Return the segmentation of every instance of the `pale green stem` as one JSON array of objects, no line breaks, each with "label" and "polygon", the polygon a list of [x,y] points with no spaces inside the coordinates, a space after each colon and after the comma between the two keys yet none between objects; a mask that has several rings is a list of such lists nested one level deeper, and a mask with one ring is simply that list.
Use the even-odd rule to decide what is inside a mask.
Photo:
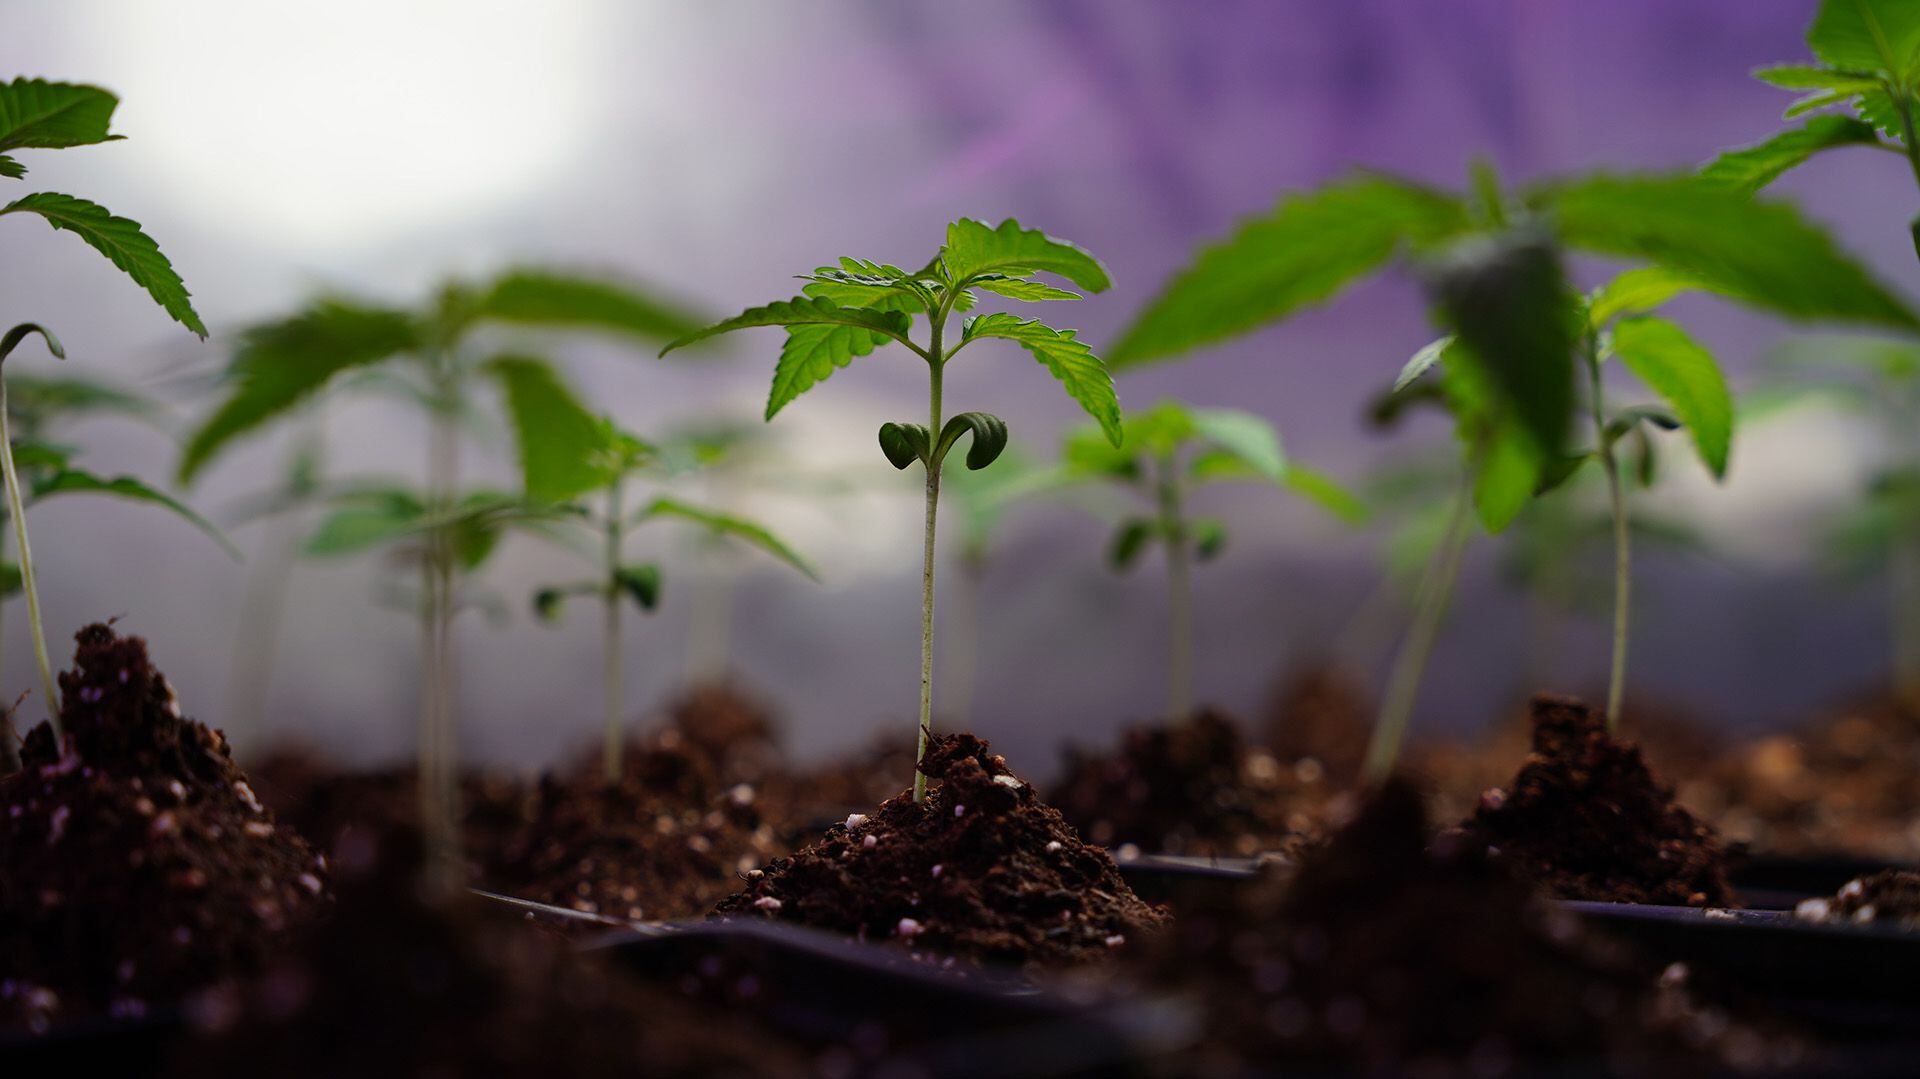
[{"label": "pale green stem", "polygon": [[622,481],[616,477],[608,486],[605,533],[605,553],[603,663],[604,726],[603,733],[603,778],[610,784],[619,782],[622,768],[622,714],[621,617],[622,591],[617,581],[623,544],[622,497]]},{"label": "pale green stem", "polygon": [[[913,794],[916,803],[925,798],[926,778],[917,768],[926,751],[932,715],[934,620],[936,556],[936,526],[940,481],[940,461],[930,453],[926,469],[923,556],[920,694]],[[940,355],[940,327],[937,320],[934,324],[930,366],[929,442],[938,442],[942,422],[942,363]]]},{"label": "pale green stem", "polygon": [[[430,877],[434,885],[449,892],[459,887],[463,874],[458,819],[458,783],[452,715],[451,626],[454,602],[451,534],[447,525],[437,524],[428,532],[426,566],[427,664],[423,686],[421,766],[422,825],[428,851]],[[451,515],[458,468],[457,377],[444,353],[432,357],[436,383],[430,435],[428,487],[429,514],[440,521]]]},{"label": "pale green stem", "polygon": [[1363,764],[1363,777],[1372,784],[1385,780],[1392,772],[1408,728],[1422,678],[1445,613],[1469,533],[1472,485],[1477,465],[1468,466],[1442,537],[1430,558],[1419,591],[1414,618],[1407,637],[1395,659]]},{"label": "pale green stem", "polygon": [[1194,642],[1190,547],[1176,462],[1170,454],[1158,459],[1157,500],[1160,529],[1167,556],[1169,579],[1169,671],[1168,694],[1169,723],[1177,726],[1186,722],[1192,713],[1194,674]]},{"label": "pale green stem", "polygon": [[64,732],[60,716],[60,699],[48,655],[20,484],[11,448],[5,380],[0,377],[0,467],[3,471],[8,506],[12,521],[36,662],[52,731],[57,737]]},{"label": "pale green stem", "polygon": [[1617,732],[1624,698],[1629,636],[1631,593],[1631,533],[1624,488],[1614,448],[1608,438],[1604,407],[1602,372],[1595,342],[1589,334],[1586,344],[1586,360],[1590,375],[1589,403],[1598,453],[1607,479],[1614,545],[1614,604],[1611,637],[1611,654],[1605,717],[1609,732]]},{"label": "pale green stem", "polygon": [[296,552],[300,541],[300,521],[292,518],[281,523],[270,543],[267,558],[249,569],[236,635],[234,658],[227,691],[226,732],[230,743],[265,739],[267,698],[281,634]]}]

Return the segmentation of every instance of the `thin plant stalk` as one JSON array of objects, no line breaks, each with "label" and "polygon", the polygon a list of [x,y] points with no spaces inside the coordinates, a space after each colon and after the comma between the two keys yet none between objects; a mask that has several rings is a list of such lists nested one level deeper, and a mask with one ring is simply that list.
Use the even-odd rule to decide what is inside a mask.
[{"label": "thin plant stalk", "polygon": [[1631,531],[1618,459],[1608,438],[1603,406],[1601,369],[1590,334],[1587,343],[1587,359],[1591,383],[1589,398],[1597,446],[1607,481],[1614,546],[1614,600],[1611,639],[1611,655],[1605,715],[1608,731],[1617,733],[1624,697],[1629,635],[1631,599]]},{"label": "thin plant stalk", "polygon": [[[936,555],[936,529],[940,479],[938,463],[930,456],[926,469],[923,557],[920,694],[913,791],[914,802],[925,798],[926,778],[917,768],[924,757],[930,732],[932,711],[934,619]],[[929,438],[938,440],[942,419],[942,387],[941,324],[937,315],[933,325],[929,362],[930,374]]]},{"label": "thin plant stalk", "polygon": [[429,515],[435,522],[427,534],[423,577],[424,653],[420,761],[422,825],[429,856],[429,877],[445,891],[459,887],[461,858],[458,830],[458,787],[455,773],[451,707],[451,626],[453,609],[452,538],[449,523],[458,468],[457,393],[454,376],[444,352],[432,356],[436,393],[429,440],[428,481]]},{"label": "thin plant stalk", "polygon": [[603,756],[603,778],[608,784],[618,783],[622,770],[622,722],[623,672],[621,663],[622,599],[618,575],[624,536],[623,523],[623,482],[617,477],[609,483],[606,496],[604,629],[603,638],[603,693],[604,697]]},{"label": "thin plant stalk", "polygon": [[[245,727],[246,733],[258,736],[264,733],[268,699],[285,621],[285,613],[301,539],[300,513],[290,512],[277,528],[269,544],[266,558],[250,569],[244,590],[227,690],[228,735],[231,741],[238,728]],[[301,456],[318,457],[324,429],[316,416],[292,454],[297,461]]]},{"label": "thin plant stalk", "polygon": [[686,680],[694,685],[724,682],[728,676],[731,629],[732,584],[728,570],[715,564],[718,560],[709,549],[703,561],[707,564],[697,571],[690,589],[686,660]]},{"label": "thin plant stalk", "polygon": [[1169,666],[1168,705],[1170,722],[1177,725],[1188,720],[1192,709],[1194,672],[1193,607],[1191,577],[1191,554],[1176,463],[1170,454],[1158,460],[1157,496],[1161,530],[1167,555],[1169,578]]},{"label": "thin plant stalk", "polygon": [[1395,658],[1380,711],[1363,763],[1363,777],[1369,782],[1381,782],[1391,774],[1407,731],[1422,678],[1447,607],[1469,534],[1474,467],[1467,468],[1442,537],[1429,559],[1418,593],[1414,618],[1406,639]]},{"label": "thin plant stalk", "polygon": [[49,661],[20,484],[12,452],[5,382],[0,377],[0,468],[3,472],[8,508],[19,553],[19,565],[37,667],[52,730],[57,737],[63,733],[60,715],[60,699]]}]

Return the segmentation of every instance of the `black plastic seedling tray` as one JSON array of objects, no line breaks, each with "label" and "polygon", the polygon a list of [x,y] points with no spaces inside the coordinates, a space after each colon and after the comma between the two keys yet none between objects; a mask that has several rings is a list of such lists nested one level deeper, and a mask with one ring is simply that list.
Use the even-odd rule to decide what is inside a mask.
[{"label": "black plastic seedling tray", "polygon": [[1832,895],[1850,880],[1894,868],[1905,868],[1885,861],[1839,854],[1791,857],[1752,855],[1741,857],[1729,872],[1728,877],[1745,906],[1756,909],[1790,910],[1801,900]]},{"label": "black plastic seedling tray", "polygon": [[[939,1077],[983,1074],[1042,1077],[1112,1074],[1134,1060],[1169,1051],[1193,1037],[1192,1016],[1177,1006],[1158,1001],[1080,999],[1039,987],[1018,972],[938,964],[903,951],[772,921],[744,920],[630,923],[589,940],[583,947],[607,954],[641,978],[714,1003],[750,1012],[782,1035],[807,1047],[838,1056],[855,1072]],[[494,895],[538,921],[605,925],[608,919]]]}]

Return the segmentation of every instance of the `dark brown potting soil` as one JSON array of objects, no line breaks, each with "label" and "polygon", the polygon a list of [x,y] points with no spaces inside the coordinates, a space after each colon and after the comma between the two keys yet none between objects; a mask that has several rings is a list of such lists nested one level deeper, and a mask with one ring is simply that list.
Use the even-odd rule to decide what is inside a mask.
[{"label": "dark brown potting soil", "polygon": [[24,740],[21,771],[0,779],[0,1022],[42,1027],[57,1018],[94,1015],[136,1016],[222,976],[257,968],[326,906],[326,865],[312,848],[263,809],[220,734],[182,715],[166,678],[150,664],[145,642],[96,623],[79,632],[75,669],[61,674],[63,737],[42,722]]},{"label": "dark brown potting soil", "polygon": [[920,769],[935,783],[919,804],[905,791],[887,800],[870,816],[852,815],[811,846],[748,874],[745,888],[716,906],[718,916],[774,918],[904,947],[924,955],[1036,967],[1055,967],[1101,959],[1162,926],[1168,918],[1133,894],[1106,851],[1088,844],[983,742],[967,734],[935,735]]},{"label": "dark brown potting soil", "polygon": [[1194,1001],[1203,1031],[1199,1043],[1163,1065],[1168,1074],[1324,1074],[1495,1075],[1538,1066],[1573,1065],[1578,1073],[1639,1074],[1652,1064],[1721,1060],[1752,1065],[1791,1051],[1690,1000],[1677,973],[1661,979],[1607,942],[1589,938],[1572,916],[1551,904],[1482,849],[1448,836],[1431,845],[1422,796],[1411,784],[1396,779],[1369,796],[1353,821],[1308,853],[1291,875],[1275,874],[1188,912],[1130,963],[1146,986]]},{"label": "dark brown potting soil", "polygon": [[577,953],[482,900],[462,893],[437,897],[421,887],[418,839],[405,830],[346,832],[334,854],[340,887],[339,909],[311,938],[256,977],[222,985],[198,995],[186,1009],[191,1032],[174,1063],[179,1076],[226,1075],[315,1076],[520,1076],[533,1077],[810,1075],[809,1061],[763,1030],[665,992],[635,984],[594,957]]},{"label": "dark brown potting soil", "polygon": [[1279,685],[1267,708],[1266,734],[1268,747],[1280,761],[1299,761],[1311,758],[1323,765],[1336,784],[1349,785],[1357,778],[1373,729],[1373,704],[1363,682],[1351,671],[1337,665],[1323,664],[1302,668]]},{"label": "dark brown potting soil", "polygon": [[659,790],[638,770],[631,770],[616,784],[607,784],[596,772],[543,779],[529,822],[507,847],[501,864],[489,880],[493,887],[515,896],[595,914],[631,920],[699,917],[740,886],[741,874],[790,849],[779,842],[757,813],[755,788],[743,781],[716,796],[698,799],[671,786]]},{"label": "dark brown potting soil", "polygon": [[1914,807],[1920,804],[1920,709],[1883,693],[1837,708],[1801,728],[1749,741],[1716,762],[1698,782],[1682,787],[1692,805],[1711,817],[1729,838],[1775,855],[1831,855],[1837,853],[1903,863],[1920,862],[1920,826],[1916,826]]},{"label": "dark brown potting soil", "polygon": [[1236,724],[1218,711],[1207,710],[1180,724],[1134,728],[1125,732],[1118,747],[1109,754],[1069,749],[1062,776],[1047,798],[1089,841],[1108,847],[1131,843],[1146,853],[1247,856],[1264,852],[1291,853],[1315,834],[1328,801],[1338,793],[1324,766],[1312,757],[1285,764],[1265,750],[1249,745]]},{"label": "dark brown potting soil", "polygon": [[1576,700],[1542,695],[1532,700],[1533,748],[1509,787],[1486,791],[1474,812],[1458,827],[1456,840],[1485,848],[1557,897],[1583,900],[1724,907],[1734,901],[1724,874],[1726,856],[1713,829],[1675,801],[1673,789],[1654,778],[1636,745],[1609,736],[1601,715]]},{"label": "dark brown potting soil", "polygon": [[1807,900],[1799,904],[1795,912],[1798,917],[1811,921],[1890,924],[1920,930],[1920,873],[1904,870],[1886,870],[1849,881],[1831,897]]}]

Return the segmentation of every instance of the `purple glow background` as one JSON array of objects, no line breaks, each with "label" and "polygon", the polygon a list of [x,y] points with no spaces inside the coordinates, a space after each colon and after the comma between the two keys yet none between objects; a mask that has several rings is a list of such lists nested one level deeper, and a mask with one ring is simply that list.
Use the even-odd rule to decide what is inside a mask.
[{"label": "purple glow background", "polygon": [[[604,45],[590,151],[552,182],[458,221],[291,254],[210,224],[207,206],[145,184],[133,111],[144,77],[84,39],[83,3],[9,8],[0,69],[98,81],[125,93],[127,144],[35,171],[140,219],[164,242],[220,333],[203,349],[164,332],[156,313],[66,238],[11,228],[0,264],[0,315],[50,320],[98,368],[127,375],[220,359],[235,327],[298,300],[316,281],[408,298],[448,267],[481,268],[515,257],[618,266],[723,312],[791,293],[790,274],[844,254],[908,263],[925,258],[951,216],[1016,217],[1086,245],[1110,265],[1117,287],[1055,317],[1105,343],[1199,243],[1293,189],[1366,165],[1455,186],[1476,154],[1521,181],[1578,169],[1683,168],[1771,131],[1786,98],[1745,76],[1757,64],[1796,58],[1811,3],[1782,0],[1355,0],[1005,1],[961,4],[911,2],[669,5],[588,5]],[[1844,495],[1863,446],[1818,425],[1750,433],[1724,493],[1684,486],[1678,497],[1744,553],[1708,561],[1646,559],[1634,662],[1635,689],[1740,725],[1781,724],[1877,675],[1885,645],[1873,596],[1832,593],[1798,555],[1806,521]],[[1031,771],[1045,772],[1061,739],[1099,740],[1120,723],[1148,719],[1161,697],[1163,596],[1152,572],[1115,580],[1099,565],[1100,526],[1061,508],[1022,512],[990,576],[974,725]],[[826,589],[755,571],[737,597],[736,657],[750,681],[777,698],[807,752],[834,751],[911,714],[915,647],[914,503],[892,501],[880,556],[839,565]],[[1162,395],[1256,410],[1279,422],[1295,455],[1351,480],[1391,450],[1447,446],[1432,427],[1378,441],[1358,423],[1364,402],[1431,333],[1414,289],[1386,278],[1277,329],[1122,379],[1122,402],[1140,408]],[[1250,711],[1283,668],[1315,656],[1373,584],[1375,536],[1343,533],[1284,500],[1239,490],[1206,500],[1237,526],[1237,546],[1200,576],[1202,696]],[[54,624],[125,612],[130,629],[151,636],[188,709],[217,724],[243,574],[196,538],[127,509],[74,503],[35,516]],[[372,609],[367,565],[300,569],[271,721],[366,759],[405,753],[411,738],[414,633],[404,617]],[[520,618],[462,628],[463,712],[469,751],[493,760],[537,759],[591,730],[597,707],[592,619],[547,631]],[[1606,661],[1596,627],[1578,629],[1537,687],[1522,670],[1534,627],[1480,550],[1472,561],[1416,723],[1424,731],[1476,729],[1523,688],[1592,688]],[[1895,158],[1840,153],[1781,185],[1900,287],[1913,288],[1911,180]],[[636,425],[760,397],[777,335],[739,339],[731,361],[708,370],[660,367],[604,345],[567,353],[596,399]],[[915,369],[886,354],[861,361],[794,407],[842,430],[859,482],[885,482],[890,470],[867,446],[878,421],[919,412]],[[975,355],[955,377],[953,405],[1002,411],[1028,449],[1049,451],[1074,412],[1022,355]],[[676,683],[685,606],[671,583],[667,610],[635,631],[632,701],[655,702]],[[1708,302],[1675,308],[1740,379],[1783,326]],[[416,436],[378,411],[344,417],[338,427],[349,464],[418,459]],[[216,508],[262,481],[278,458],[259,443],[219,467],[197,500]],[[99,463],[164,477],[169,448],[141,433],[102,430]],[[514,601],[552,565],[543,552],[515,545],[494,576]],[[10,609],[3,674],[9,687],[29,684],[24,622]],[[530,54],[500,77],[535,77],[555,59]],[[845,539],[815,525],[804,538],[828,553]],[[847,517],[841,529],[882,529],[871,518]],[[208,152],[246,155],[240,138]]]}]

